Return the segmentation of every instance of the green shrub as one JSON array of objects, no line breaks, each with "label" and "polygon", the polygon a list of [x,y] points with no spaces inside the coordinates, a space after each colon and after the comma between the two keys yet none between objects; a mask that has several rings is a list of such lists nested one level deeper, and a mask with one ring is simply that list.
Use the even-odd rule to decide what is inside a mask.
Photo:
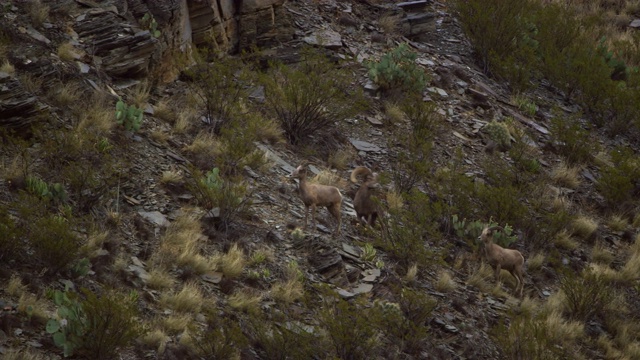
[{"label": "green shrub", "polygon": [[247,86],[250,82],[253,75],[240,59],[207,51],[202,49],[195,57],[197,64],[184,71],[188,79],[187,84],[191,90],[201,101],[204,106],[205,114],[214,134],[219,135],[221,131],[227,124],[243,115],[242,107],[248,96]]},{"label": "green shrub", "polygon": [[76,260],[79,250],[80,240],[73,231],[72,224],[69,220],[57,215],[46,215],[32,220],[27,226],[27,230],[28,240],[33,253],[34,258],[41,262],[47,269],[48,273],[54,274],[63,269]]},{"label": "green shrub", "polygon": [[[498,70],[498,62],[502,62],[501,67],[519,66],[515,61],[514,56],[526,46],[531,46],[529,33],[531,24],[527,19],[527,15],[531,13],[529,1],[509,0],[504,1],[498,0],[460,0],[454,2],[454,9],[461,21],[463,29],[473,44],[475,52],[480,64],[486,72]],[[509,61],[504,59],[514,59]]]},{"label": "green shrub", "polygon": [[240,181],[225,180],[220,176],[218,168],[214,168],[205,175],[199,169],[191,168],[191,177],[187,182],[187,188],[191,191],[199,205],[208,210],[214,210],[217,220],[216,227],[226,230],[235,217],[246,215],[251,204],[247,186],[244,182]]},{"label": "green shrub", "polygon": [[370,319],[374,314],[374,310],[362,306],[363,304],[356,301],[352,302],[347,301],[334,295],[325,299],[325,302],[318,314],[318,318],[321,325],[322,325],[331,341],[335,355],[341,359],[369,359],[374,358],[378,347],[375,323]]},{"label": "green shrub", "polygon": [[396,89],[407,92],[422,94],[427,82],[427,77],[424,71],[415,61],[417,57],[416,53],[412,51],[406,43],[402,43],[396,48],[390,52],[382,56],[379,62],[370,62],[366,63],[369,70],[369,76],[383,91],[387,91]]},{"label": "green shrub", "polygon": [[261,77],[265,90],[266,101],[265,105],[270,112],[280,123],[286,136],[290,143],[296,144],[312,135],[321,135],[335,128],[335,123],[340,123],[359,112],[365,105],[364,98],[359,88],[351,89],[352,75],[346,69],[336,66],[323,55],[306,49],[302,54],[302,61],[295,67],[282,64],[273,64],[270,70]]},{"label": "green shrub", "polygon": [[10,214],[6,207],[0,207],[0,259],[4,264],[8,264],[10,261],[18,259],[25,253],[21,238],[21,229],[18,225],[15,220]]},{"label": "green shrub", "polygon": [[416,97],[408,96],[408,100],[403,103],[402,108],[411,125],[411,129],[405,132],[399,130],[395,132],[396,136],[389,138],[390,146],[395,146],[399,144],[404,147],[403,151],[399,151],[395,165],[388,170],[395,187],[400,193],[408,193],[417,185],[428,178],[433,168],[431,157],[433,142],[440,124],[441,116],[437,113],[435,103],[423,101],[421,96]]},{"label": "green shrub", "polygon": [[382,230],[378,236],[376,245],[384,249],[391,258],[405,271],[413,264],[417,264],[421,267],[429,267],[441,263],[444,249],[439,247],[431,247],[427,246],[427,240],[438,241],[442,239],[442,235],[437,228],[437,224],[432,220],[441,218],[444,213],[445,205],[438,201],[431,201],[429,196],[417,190],[405,195],[406,207],[398,209],[388,209],[388,216],[382,219]]},{"label": "green shrub", "polygon": [[258,317],[251,322],[252,326],[252,335],[254,347],[258,349],[265,359],[310,359],[320,353],[325,353],[328,351],[326,341],[314,328],[292,319],[278,319],[284,316],[277,316],[278,321],[267,321],[267,319]]},{"label": "green shrub", "polygon": [[237,359],[241,350],[247,347],[248,341],[237,321],[228,317],[220,317],[212,310],[207,312],[207,326],[200,331],[195,337],[194,343],[197,354],[203,359],[217,359],[226,360]]},{"label": "green shrub", "polygon": [[478,184],[476,188],[476,194],[479,205],[478,217],[483,218],[494,218],[497,223],[510,223],[520,227],[525,227],[529,221],[528,208],[523,202],[524,194],[516,187],[511,185],[497,186],[492,186],[485,184]]},{"label": "green shrub", "polygon": [[117,124],[124,126],[125,130],[135,132],[139,130],[141,126],[143,117],[143,110],[138,108],[134,105],[128,105],[120,99],[116,104],[116,113],[115,113]]},{"label": "green shrub", "polygon": [[584,128],[580,121],[580,114],[576,114],[569,116],[564,115],[559,109],[554,109],[554,116],[551,120],[551,138],[559,154],[563,156],[570,165],[588,163],[591,161],[593,153],[598,151],[598,145],[594,142],[590,131]]},{"label": "green shrub", "polygon": [[[484,228],[489,227],[498,226],[499,224],[494,222],[491,220],[487,223],[476,221],[466,223],[466,219],[460,220],[457,215],[453,215],[451,222],[457,236],[463,239],[474,241],[476,241]],[[494,233],[493,239],[494,243],[506,248],[518,239],[516,235],[513,235],[513,229],[509,224],[505,224],[502,231]]]},{"label": "green shrub", "polygon": [[429,331],[428,322],[434,309],[436,308],[437,302],[432,298],[420,291],[404,288],[401,292],[398,303],[377,302],[374,308],[378,314],[374,316],[373,320],[377,319],[377,325],[380,331],[387,335],[389,343],[397,346],[399,350],[414,356],[419,356],[424,350],[428,342]]},{"label": "green shrub", "polygon": [[623,210],[634,203],[633,192],[637,185],[637,180],[640,175],[640,158],[635,155],[631,149],[624,147],[620,147],[611,152],[612,158],[613,166],[604,165],[600,170],[600,176],[596,185],[598,190],[605,199],[608,206],[613,209]]},{"label": "green shrub", "polygon": [[564,302],[568,315],[575,320],[588,321],[594,316],[598,315],[602,315],[606,308],[613,299],[615,294],[611,284],[607,278],[585,270],[582,274],[573,274],[567,270],[560,281],[560,288],[565,295]]},{"label": "green shrub", "polygon": [[116,352],[118,347],[128,345],[135,339],[142,334],[142,329],[137,318],[137,294],[122,295],[112,291],[106,292],[99,297],[90,291],[83,289],[86,300],[81,300],[78,295],[65,289],[65,291],[54,290],[53,295],[54,303],[58,306],[57,317],[49,320],[46,325],[46,332],[53,335],[54,344],[62,349],[65,357],[72,356],[78,349],[92,358],[101,359],[112,359]]}]

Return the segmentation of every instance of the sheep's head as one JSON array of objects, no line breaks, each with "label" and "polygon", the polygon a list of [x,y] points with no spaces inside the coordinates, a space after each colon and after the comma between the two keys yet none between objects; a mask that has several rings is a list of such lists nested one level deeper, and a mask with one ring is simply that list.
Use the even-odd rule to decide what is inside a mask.
[{"label": "sheep's head", "polygon": [[289,176],[289,177],[293,179],[297,178],[300,179],[307,176],[307,166],[306,164],[302,164],[296,168]]},{"label": "sheep's head", "polygon": [[499,226],[493,226],[491,227],[485,227],[482,231],[482,232],[478,238],[478,239],[486,244],[492,242],[494,232],[497,230],[503,230],[503,228]]}]

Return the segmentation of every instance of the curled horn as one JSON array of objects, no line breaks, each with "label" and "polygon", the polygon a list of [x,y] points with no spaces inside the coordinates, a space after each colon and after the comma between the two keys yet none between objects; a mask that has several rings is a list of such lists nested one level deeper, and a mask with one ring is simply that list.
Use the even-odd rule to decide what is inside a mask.
[{"label": "curled horn", "polygon": [[493,226],[488,229],[491,231],[495,231],[497,230],[502,231],[505,229],[501,226]]},{"label": "curled horn", "polygon": [[358,182],[357,177],[357,176],[364,175],[365,177],[365,181],[369,180],[370,178],[374,178],[375,180],[375,175],[372,173],[370,169],[364,166],[357,166],[351,173],[350,178],[351,182],[356,183]]}]

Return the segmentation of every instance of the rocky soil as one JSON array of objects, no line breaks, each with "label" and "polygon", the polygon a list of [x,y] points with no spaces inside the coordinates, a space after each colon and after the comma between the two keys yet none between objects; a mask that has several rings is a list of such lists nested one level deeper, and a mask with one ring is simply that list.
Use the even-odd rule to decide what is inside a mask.
[{"label": "rocky soil", "polygon": [[[549,124],[551,108],[560,105],[568,114],[578,110],[548,89],[537,89],[539,109],[532,117],[519,110],[506,86],[489,78],[474,63],[470,45],[445,3],[426,1],[395,3],[391,1],[267,1],[219,2],[213,8],[202,5],[207,1],[186,1],[190,17],[179,17],[186,10],[176,1],[164,1],[157,7],[150,1],[101,1],[77,0],[52,3],[50,20],[38,28],[31,24],[24,5],[0,1],[2,20],[21,41],[8,54],[18,73],[27,73],[44,80],[41,91],[28,90],[17,77],[0,72],[0,127],[22,130],[40,118],[33,115],[45,111],[62,124],[71,123],[65,110],[50,105],[44,95],[48,80],[82,79],[88,88],[119,95],[146,78],[161,75],[163,79],[153,88],[141,130],[123,141],[129,144],[118,153],[130,166],[118,189],[119,199],[98,199],[93,214],[107,223],[108,210],[121,213],[116,236],[121,239],[118,252],[128,263],[121,276],[115,277],[94,266],[87,276],[73,280],[75,287],[95,288],[105,283],[139,291],[141,312],[150,318],[164,311],[156,303],[159,293],[146,287],[148,251],[156,247],[164,230],[192,203],[192,197],[184,188],[172,189],[159,183],[164,171],[175,170],[186,173],[188,158],[183,148],[193,140],[190,134],[174,135],[167,142],[158,141],[152,134],[159,132],[171,133],[171,125],[154,116],[155,106],[166,96],[185,90],[185,84],[169,71],[162,71],[171,50],[179,49],[187,42],[198,43],[211,28],[220,43],[232,50],[254,44],[263,47],[270,56],[286,60],[304,43],[326,48],[339,57],[360,63],[379,57],[405,40],[418,54],[417,62],[432,76],[424,101],[435,101],[443,123],[433,151],[435,167],[446,167],[461,151],[467,176],[480,179],[484,176],[479,167],[493,147],[480,130],[492,120],[510,116],[528,128],[529,139],[545,172],[560,160],[551,151]],[[271,166],[266,172],[245,168],[252,192],[253,218],[234,224],[228,232],[218,232],[206,221],[212,214],[203,214],[208,245],[204,252],[227,250],[232,243],[238,243],[248,252],[265,246],[273,250],[278,265],[294,260],[301,265],[308,283],[330,283],[344,298],[366,297],[372,301],[385,298],[389,287],[403,275],[361,259],[362,245],[369,237],[354,226],[355,213],[350,198],[345,195],[343,234],[334,238],[329,234],[334,222],[324,209],[318,211],[319,225],[301,241],[292,240],[290,228],[301,223],[305,209],[287,175],[303,160],[312,160],[312,171],[318,172],[327,165],[318,157],[309,158],[288,145],[259,144],[259,148],[269,157]],[[455,290],[446,294],[434,290],[439,268],[425,270],[416,285],[439,301],[431,320],[431,347],[420,359],[498,359],[499,351],[487,333],[517,299],[495,297],[467,284],[468,277],[480,264],[475,260],[457,270],[452,264],[469,255],[469,249],[451,234],[452,247],[446,268],[454,275]],[[341,135],[329,140],[355,155],[348,169],[360,164],[385,170],[393,165],[400,147],[391,146],[387,140],[395,128],[386,124],[383,101],[362,66],[358,71],[360,84],[375,102],[375,108],[340,125]],[[31,348],[51,359],[62,357],[41,325],[28,323],[16,310],[17,300],[2,290],[0,296],[4,310],[0,317],[0,355],[10,348]],[[41,279],[37,269],[20,269],[20,275],[32,293],[41,296],[46,288],[62,289],[67,278]],[[545,278],[525,277],[525,295],[542,300],[555,291],[556,274],[550,270]],[[198,282],[208,296],[224,300],[228,293],[221,272],[204,274]],[[121,359],[181,358],[171,352],[172,337],[167,352],[122,350]],[[587,168],[582,171],[583,183],[574,196],[599,202],[594,190],[593,171]],[[136,20],[148,11],[154,14],[163,33],[159,38],[137,28]],[[63,61],[55,54],[57,45],[72,40],[82,51],[75,61]],[[388,33],[379,25],[380,16],[392,14],[400,19],[397,32]],[[587,261],[584,248],[567,253],[564,260],[578,268]],[[613,251],[621,245],[622,234],[608,232],[601,235]],[[0,199],[7,202],[15,197],[5,179],[0,179]],[[7,147],[0,151],[1,161],[7,165],[15,155]],[[3,265],[2,282],[8,281],[15,269]],[[522,240],[514,246],[529,257],[530,253]],[[349,171],[333,171],[346,180]],[[342,191],[353,194],[353,189],[345,184]],[[256,353],[247,352],[243,357],[258,358]],[[193,30],[186,41],[184,35],[188,28]],[[386,260],[384,253],[379,252],[379,259]]]}]

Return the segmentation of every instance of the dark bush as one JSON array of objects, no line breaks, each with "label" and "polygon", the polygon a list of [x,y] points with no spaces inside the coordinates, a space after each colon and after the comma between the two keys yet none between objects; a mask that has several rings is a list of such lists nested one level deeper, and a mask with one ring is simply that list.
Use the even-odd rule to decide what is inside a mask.
[{"label": "dark bush", "polygon": [[348,70],[333,63],[324,55],[307,49],[302,52],[302,61],[294,66],[289,66],[282,64],[272,64],[272,68],[260,78],[265,87],[266,107],[280,123],[289,142],[295,144],[312,135],[319,135],[328,133],[344,120],[358,113],[364,106],[364,99],[359,88],[351,88],[352,76]]}]

